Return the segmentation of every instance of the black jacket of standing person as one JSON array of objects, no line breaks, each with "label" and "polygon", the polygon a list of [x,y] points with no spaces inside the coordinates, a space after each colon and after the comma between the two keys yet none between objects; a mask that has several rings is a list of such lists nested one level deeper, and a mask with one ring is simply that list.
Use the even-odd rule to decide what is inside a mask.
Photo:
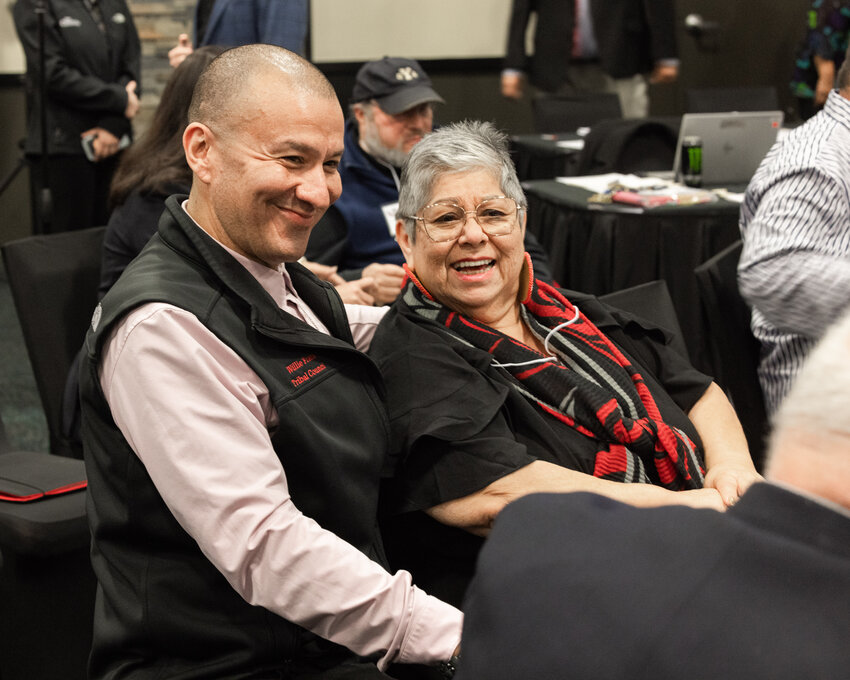
[{"label": "black jacket of standing person", "polygon": [[[45,0],[45,67],[47,87],[48,154],[83,154],[80,133],[95,127],[102,127],[119,138],[130,132],[130,122],[124,115],[128,98],[125,86],[132,81],[140,82],[140,43],[131,12],[124,0]],[[14,7],[14,18],[18,35],[23,45],[27,64],[28,123],[26,152],[32,154],[41,154],[38,75],[39,69],[38,19],[35,0],[18,0]],[[89,6],[99,7],[104,27],[102,32]]]},{"label": "black jacket of standing person", "polygon": [[[140,43],[130,11],[124,0],[17,0],[14,9],[15,25],[26,55],[27,67],[28,125],[26,151],[30,161],[30,183],[34,228],[39,233],[53,233],[103,225],[108,219],[107,196],[122,144],[128,142],[131,131],[130,119],[138,109],[138,82],[140,67]],[[44,7],[44,54],[39,50],[39,5]],[[91,160],[83,153],[82,138],[91,135],[93,139]],[[42,110],[46,116],[47,156],[42,153]],[[40,103],[42,84],[46,89],[44,109]],[[44,59],[44,79],[40,77],[40,56]]]},{"label": "black jacket of standing person", "polygon": [[[602,68],[613,78],[622,78],[651,71],[658,60],[678,57],[675,36],[675,14],[672,0],[589,0]],[[510,16],[507,49],[504,67],[526,72],[532,84],[547,92],[554,92],[565,82],[570,63],[574,25],[574,2],[563,0],[514,0]],[[525,50],[525,33],[531,12],[537,13],[537,20],[534,36],[534,54],[528,57]]]}]

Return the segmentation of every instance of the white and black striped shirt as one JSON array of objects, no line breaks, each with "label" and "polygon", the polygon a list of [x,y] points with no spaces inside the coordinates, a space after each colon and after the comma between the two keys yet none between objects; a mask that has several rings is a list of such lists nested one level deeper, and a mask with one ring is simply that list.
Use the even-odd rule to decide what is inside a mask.
[{"label": "white and black striped shirt", "polygon": [[740,226],[744,244],[738,270],[738,280],[742,295],[753,308],[752,329],[762,345],[759,375],[768,413],[773,413],[786,393],[808,352],[827,327],[850,302],[850,100],[833,90],[821,112],[773,146],[750,182],[741,211]]}]

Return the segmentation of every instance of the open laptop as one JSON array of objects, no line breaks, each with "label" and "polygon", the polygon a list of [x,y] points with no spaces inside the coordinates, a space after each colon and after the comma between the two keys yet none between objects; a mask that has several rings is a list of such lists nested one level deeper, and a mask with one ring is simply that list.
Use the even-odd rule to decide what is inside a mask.
[{"label": "open laptop", "polygon": [[683,137],[698,136],[702,141],[702,186],[708,188],[725,187],[732,191],[744,191],[760,163],[776,140],[783,123],[784,117],[782,111],[691,113],[683,114],[674,161],[672,177],[678,178],[681,165],[681,149]]}]

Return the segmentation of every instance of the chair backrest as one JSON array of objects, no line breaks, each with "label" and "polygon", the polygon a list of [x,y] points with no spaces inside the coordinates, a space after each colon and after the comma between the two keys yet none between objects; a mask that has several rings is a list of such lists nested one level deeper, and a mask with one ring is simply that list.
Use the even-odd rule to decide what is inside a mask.
[{"label": "chair backrest", "polygon": [[751,310],[740,294],[737,281],[737,266],[743,243],[739,240],[718,253],[695,269],[703,309],[710,332],[709,342],[716,381],[727,393],[734,406],[745,432],[753,459],[758,469],[762,469],[767,429],[767,420],[763,396],[757,376],[760,346],[751,329]]},{"label": "chair backrest", "polygon": [[83,342],[88,324],[97,301],[101,253],[105,227],[96,227],[84,230],[28,237],[7,243],[0,247],[16,309],[48,425],[51,452],[60,455],[79,455],[62,436],[62,402],[68,371]]},{"label": "chair backrest", "polygon": [[755,86],[745,87],[692,88],[686,91],[686,111],[690,113],[704,113],[734,111],[772,111],[780,108],[777,91],[774,86]]},{"label": "chair backrest", "polygon": [[572,132],[581,127],[591,127],[601,120],[613,118],[623,118],[618,95],[611,93],[595,93],[571,96],[559,95],[550,95],[535,97],[532,101],[532,115],[535,132],[542,133]]},{"label": "chair backrest", "polygon": [[577,175],[602,174],[611,172],[630,173],[661,170],[668,171],[673,167],[678,135],[678,125],[674,127],[662,120],[609,119],[594,124],[585,138],[584,147],[580,154],[577,166]]},{"label": "chair backrest", "polygon": [[672,333],[674,337],[670,345],[684,356],[688,358],[688,353],[677,315],[666,282],[662,280],[655,280],[599,296],[597,297],[605,303],[632,313],[645,319]]}]

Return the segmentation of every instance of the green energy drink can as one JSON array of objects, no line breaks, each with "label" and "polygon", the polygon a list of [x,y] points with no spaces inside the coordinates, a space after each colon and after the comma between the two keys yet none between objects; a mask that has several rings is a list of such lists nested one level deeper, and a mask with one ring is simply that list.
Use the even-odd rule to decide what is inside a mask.
[{"label": "green energy drink can", "polygon": [[703,146],[702,139],[698,136],[693,135],[689,136],[685,136],[682,140],[680,152],[681,156],[681,180],[686,185],[692,187],[700,187],[702,184],[702,156]]}]

